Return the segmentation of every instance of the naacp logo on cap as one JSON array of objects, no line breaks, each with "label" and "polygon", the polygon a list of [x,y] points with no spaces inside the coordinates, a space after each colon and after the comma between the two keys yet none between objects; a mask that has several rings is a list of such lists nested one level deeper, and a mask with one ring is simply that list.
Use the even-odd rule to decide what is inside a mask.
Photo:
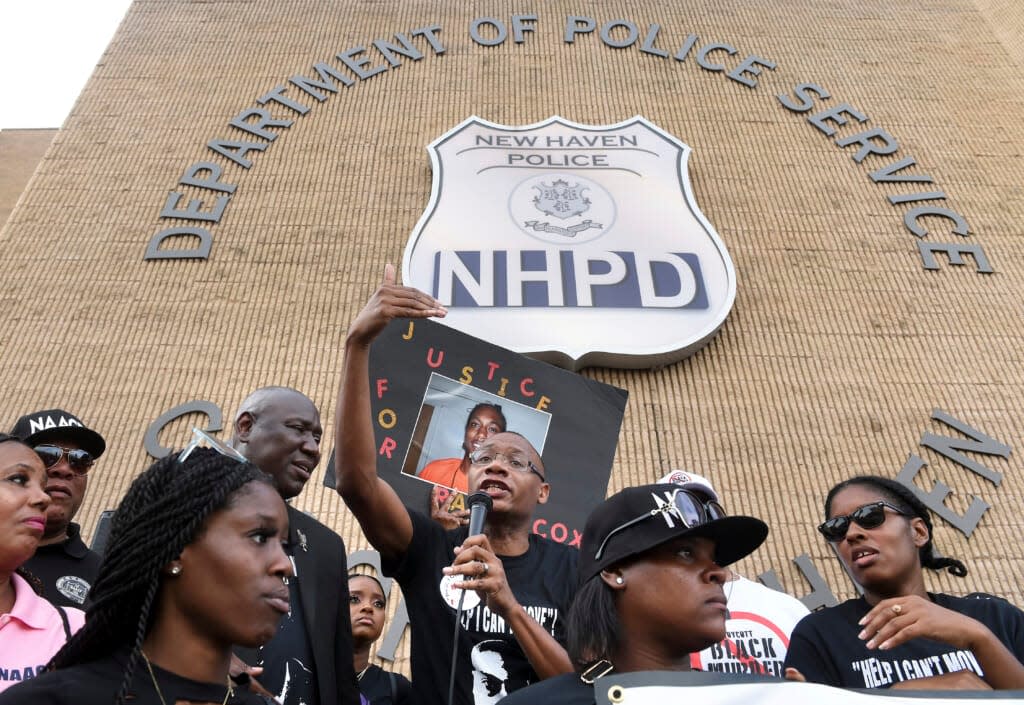
[{"label": "naacp logo on cap", "polygon": [[29,419],[29,433],[34,434],[41,431],[57,428],[76,427],[80,428],[84,425],[75,417],[69,415],[53,416],[52,414]]},{"label": "naacp logo on cap", "polygon": [[724,244],[696,204],[688,174],[690,147],[640,116],[613,125],[589,126],[556,117],[528,126],[504,126],[472,116],[429,145],[434,179],[430,201],[409,239],[403,259],[403,281],[432,294],[450,308],[443,323],[493,343],[573,369],[586,366],[647,367],[667,364],[688,356],[708,342],[724,322],[736,298],[735,270]]}]

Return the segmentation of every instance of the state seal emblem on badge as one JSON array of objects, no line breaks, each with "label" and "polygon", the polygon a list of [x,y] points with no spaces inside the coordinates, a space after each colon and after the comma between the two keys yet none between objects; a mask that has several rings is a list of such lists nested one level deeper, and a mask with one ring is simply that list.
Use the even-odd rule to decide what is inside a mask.
[{"label": "state seal emblem on badge", "polygon": [[615,125],[593,126],[575,123],[556,116],[529,126],[505,126],[472,116],[428,146],[433,170],[432,195],[405,248],[402,280],[435,296],[450,309],[442,323],[496,344],[574,370],[593,365],[626,368],[657,367],[677,361],[699,350],[714,336],[730,312],[736,295],[735,269],[723,242],[696,205],[688,174],[690,147],[639,115]]}]

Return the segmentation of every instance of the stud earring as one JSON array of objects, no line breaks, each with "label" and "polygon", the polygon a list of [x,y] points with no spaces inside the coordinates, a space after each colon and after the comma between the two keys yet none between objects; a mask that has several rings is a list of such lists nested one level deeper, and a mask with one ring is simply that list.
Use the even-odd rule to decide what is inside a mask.
[{"label": "stud earring", "polygon": [[620,585],[624,584],[624,580],[622,576],[617,576],[615,580],[616,584]]},{"label": "stud earring", "polygon": [[181,566],[179,565],[175,565],[170,568],[170,574],[176,576],[180,574],[182,570]]}]

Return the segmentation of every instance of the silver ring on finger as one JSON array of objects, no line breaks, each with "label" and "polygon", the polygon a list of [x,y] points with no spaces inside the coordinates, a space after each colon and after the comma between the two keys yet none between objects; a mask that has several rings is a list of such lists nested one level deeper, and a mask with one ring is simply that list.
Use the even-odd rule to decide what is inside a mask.
[{"label": "silver ring on finger", "polygon": [[489,564],[485,562],[481,561],[481,575],[482,575],[486,576],[489,572]]},{"label": "silver ring on finger", "polygon": [[891,611],[896,615],[898,616],[902,613],[903,609],[901,605],[897,604],[891,607]]}]

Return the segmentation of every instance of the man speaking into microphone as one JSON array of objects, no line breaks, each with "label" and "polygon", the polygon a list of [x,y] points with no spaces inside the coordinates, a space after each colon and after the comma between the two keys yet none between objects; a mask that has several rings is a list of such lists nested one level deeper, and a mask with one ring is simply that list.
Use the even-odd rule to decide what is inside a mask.
[{"label": "man speaking into microphone", "polygon": [[[420,290],[396,285],[394,267],[386,266],[383,282],[348,329],[336,417],[336,453],[337,489],[381,558],[384,573],[397,579],[404,595],[412,632],[411,662],[415,701],[434,704],[483,705],[496,702],[505,694],[541,679],[573,671],[564,646],[564,619],[576,588],[577,551],[531,533],[534,508],[547,501],[550,489],[542,459],[526,438],[512,431],[491,435],[470,456],[468,490],[487,494],[493,505],[482,521],[482,533],[470,535],[469,526],[446,531],[428,516],[404,505],[390,485],[378,477],[368,370],[370,344],[392,319],[442,317],[447,313],[440,303]],[[448,689],[454,652],[454,695],[450,702]],[[462,622],[454,644],[456,619]],[[461,619],[457,609],[464,594]]]}]

